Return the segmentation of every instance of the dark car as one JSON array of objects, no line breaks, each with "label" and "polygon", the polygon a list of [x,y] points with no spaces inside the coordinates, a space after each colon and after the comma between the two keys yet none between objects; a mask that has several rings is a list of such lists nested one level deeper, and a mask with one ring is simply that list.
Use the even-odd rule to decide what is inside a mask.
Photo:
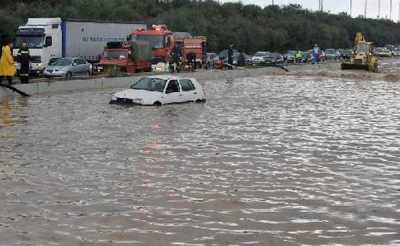
[{"label": "dark car", "polygon": [[282,64],[284,61],[284,59],[282,55],[278,53],[270,53],[266,56],[265,61],[265,63],[270,64]]},{"label": "dark car", "polygon": [[[228,64],[228,50],[224,50],[219,53],[219,58],[225,63],[223,64]],[[238,50],[234,50],[233,57],[233,65],[238,66],[240,62],[239,61],[240,53]],[[251,60],[251,57],[248,55],[244,53],[243,52],[244,60],[244,64],[242,65],[246,65],[250,64]]]}]

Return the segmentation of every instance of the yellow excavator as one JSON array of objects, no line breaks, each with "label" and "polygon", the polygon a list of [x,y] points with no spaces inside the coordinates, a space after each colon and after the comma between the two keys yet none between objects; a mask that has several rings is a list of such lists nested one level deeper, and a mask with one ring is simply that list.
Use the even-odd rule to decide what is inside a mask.
[{"label": "yellow excavator", "polygon": [[341,67],[343,70],[348,69],[358,69],[367,70],[371,72],[378,72],[378,58],[373,55],[373,42],[366,42],[364,35],[358,31],[355,38],[353,52],[352,56],[349,61],[342,62]]}]

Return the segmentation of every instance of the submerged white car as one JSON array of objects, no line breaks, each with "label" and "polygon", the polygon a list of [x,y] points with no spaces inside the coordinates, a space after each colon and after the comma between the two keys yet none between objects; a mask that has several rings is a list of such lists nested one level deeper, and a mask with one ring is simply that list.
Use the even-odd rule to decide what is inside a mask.
[{"label": "submerged white car", "polygon": [[148,76],[140,79],[131,85],[130,88],[116,93],[112,97],[110,104],[127,104],[150,105],[161,105],[174,103],[195,102],[206,102],[205,94],[201,86],[197,80],[192,78],[180,78],[172,76]]}]

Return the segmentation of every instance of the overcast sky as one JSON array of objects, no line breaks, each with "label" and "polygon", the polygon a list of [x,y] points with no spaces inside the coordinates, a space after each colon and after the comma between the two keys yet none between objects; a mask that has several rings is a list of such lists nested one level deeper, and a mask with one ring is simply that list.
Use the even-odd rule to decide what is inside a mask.
[{"label": "overcast sky", "polygon": [[[343,12],[349,12],[350,6],[350,0],[324,0],[324,10],[329,11],[334,13]],[[306,8],[313,9],[313,10],[318,9],[319,0],[274,0],[275,4],[284,5],[288,4],[293,3],[299,4]],[[367,0],[368,4],[367,11],[367,16],[375,19],[378,15],[378,0]],[[364,6],[365,0],[353,0],[353,16],[364,15]],[[381,17],[385,17],[389,18],[390,14],[389,8],[390,0],[381,0]],[[259,5],[263,7],[272,3],[272,0],[241,0],[242,3],[247,4],[251,3]],[[399,16],[399,4],[400,0],[392,0],[393,4],[392,20],[397,21]],[[225,2],[237,2],[240,0],[222,0]]]}]

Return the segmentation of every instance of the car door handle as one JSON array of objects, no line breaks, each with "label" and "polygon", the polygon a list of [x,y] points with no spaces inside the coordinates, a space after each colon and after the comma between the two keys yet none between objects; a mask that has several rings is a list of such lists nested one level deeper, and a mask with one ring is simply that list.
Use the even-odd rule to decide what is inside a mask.
[{"label": "car door handle", "polygon": [[195,95],[197,95],[197,92],[192,93]]},{"label": "car door handle", "polygon": [[179,96],[182,96],[182,94],[179,94]]}]

